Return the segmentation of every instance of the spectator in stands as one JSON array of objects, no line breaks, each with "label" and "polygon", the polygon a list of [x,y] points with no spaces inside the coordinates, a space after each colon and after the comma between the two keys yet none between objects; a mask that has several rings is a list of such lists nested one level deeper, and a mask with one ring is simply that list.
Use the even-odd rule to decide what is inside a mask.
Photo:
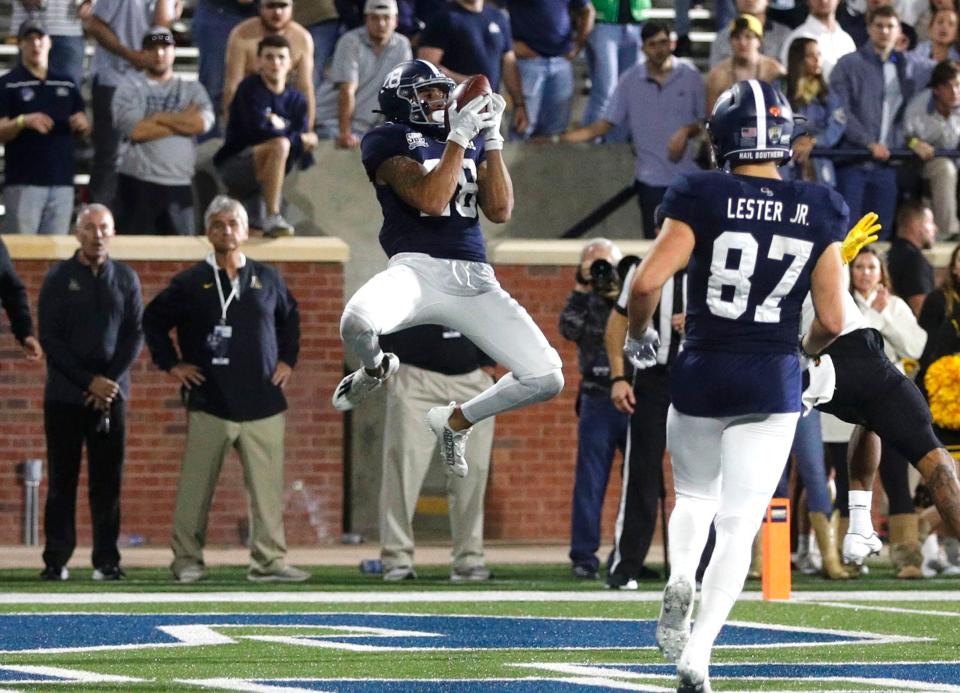
[{"label": "spectator in stands", "polygon": [[52,43],[43,26],[34,20],[26,20],[18,30],[19,63],[0,79],[0,142],[5,145],[5,184],[3,192],[5,211],[3,229],[4,233],[47,234],[67,234],[74,204],[73,133],[87,134],[90,129],[78,87],[67,75],[53,72],[47,66]]},{"label": "spectator in stands", "polygon": [[686,61],[676,59],[672,56],[669,29],[665,24],[652,20],[645,23],[641,31],[645,61],[629,70],[618,83],[603,119],[588,126],[570,131],[555,138],[562,142],[587,142],[605,134],[616,125],[629,127],[636,155],[634,184],[642,217],[643,233],[646,238],[654,238],[654,213],[668,186],[678,174],[697,170],[687,143],[700,132],[700,124],[704,117],[704,87],[699,71]]},{"label": "spectator in stands", "polygon": [[153,26],[170,27],[175,18],[179,6],[175,0],[97,0],[93,12],[84,22],[84,28],[98,43],[90,69],[93,77],[92,98],[94,159],[92,163],[89,194],[90,200],[112,206],[116,193],[118,154],[120,135],[112,120],[112,102],[114,91],[129,71],[146,69],[148,60],[141,48],[142,36]]},{"label": "spectator in stands", "polygon": [[[419,495],[437,448],[437,439],[423,423],[428,410],[435,406],[445,406],[450,400],[467,401],[490,387],[495,363],[460,333],[438,325],[422,325],[381,337],[381,345],[400,359],[400,369],[386,384],[386,410],[384,430],[383,472],[380,497],[380,538],[384,581],[401,581],[415,578],[413,520]],[[494,431],[494,418],[489,418],[475,425],[465,452],[470,473],[464,478],[449,477],[447,482],[452,548],[451,580],[457,582],[489,580],[491,573],[485,565],[483,545],[484,503]]]},{"label": "spectator in stands", "polygon": [[[191,24],[191,34],[193,42],[198,51],[199,63],[199,80],[206,89],[214,108],[218,120],[224,112],[223,99],[225,72],[225,49],[230,33],[235,27],[246,19],[255,16],[257,12],[256,0],[197,0]],[[219,123],[200,139],[220,135],[221,131]]]},{"label": "spectator in stands", "polygon": [[412,51],[408,38],[395,32],[397,17],[397,0],[365,0],[365,25],[349,31],[337,42],[330,78],[318,92],[317,109],[318,135],[322,138],[334,138],[337,148],[356,149],[363,134],[383,120],[379,114],[378,93],[388,74],[397,64],[412,59]]},{"label": "spectator in stands", "polygon": [[[560,331],[564,338],[576,343],[581,379],[576,405],[578,417],[578,446],[571,516],[571,546],[569,554],[573,576],[582,579],[598,579],[599,563],[596,553],[600,545],[602,508],[614,455],[625,450],[628,416],[617,410],[610,398],[610,368],[604,342],[606,324],[620,289],[615,269],[621,258],[620,250],[607,239],[596,239],[583,246],[574,286],[560,315]],[[603,273],[592,270],[594,263],[601,261],[607,263]]]},{"label": "spectator in stands", "polygon": [[761,54],[760,49],[763,39],[763,24],[753,15],[741,14],[732,22],[729,41],[732,54],[715,65],[706,75],[706,113],[712,112],[713,106],[719,95],[739,81],[749,79],[759,79],[770,83],[785,75],[785,69],[777,60]]},{"label": "spectator in stands", "polygon": [[0,302],[7,315],[11,331],[22,350],[25,358],[32,361],[37,361],[44,355],[39,342],[33,335],[33,323],[30,312],[29,301],[26,289],[14,268],[7,246],[0,237]]},{"label": "spectator in stands", "polygon": [[[737,0],[736,7],[739,15],[751,15],[759,20],[763,28],[763,32],[761,50],[762,54],[777,60],[781,60],[781,55],[785,54],[784,42],[791,33],[790,28],[771,19],[767,14],[768,0]],[[731,47],[730,36],[732,25],[728,25],[718,32],[715,39],[710,47],[709,64],[711,68],[731,55]]]},{"label": "spectator in stands", "polygon": [[932,248],[938,231],[932,211],[927,207],[917,202],[904,202],[897,212],[896,237],[892,240],[887,258],[891,287],[895,294],[906,301],[915,315],[919,315],[926,297],[934,288],[934,275],[932,266],[922,252]]},{"label": "spectator in stands", "polygon": [[785,65],[788,61],[787,51],[794,40],[801,37],[808,37],[816,39],[820,48],[823,76],[828,82],[833,68],[840,58],[856,51],[857,47],[853,39],[840,25],[837,19],[837,8],[838,0],[808,0],[809,13],[805,21],[790,33],[784,41],[780,58]]},{"label": "spectator in stands", "polygon": [[244,79],[236,90],[239,97],[233,99],[224,144],[214,156],[214,163],[229,192],[246,200],[248,208],[255,208],[259,223],[265,234],[273,237],[293,235],[295,229],[281,215],[282,189],[286,175],[297,165],[304,168],[313,163],[311,151],[317,144],[317,135],[308,128],[307,104],[304,95],[286,83],[291,64],[290,43],[281,35],[271,35],[262,39],[258,45],[259,72]]},{"label": "spectator in stands", "polygon": [[829,82],[831,92],[835,93],[843,105],[847,123],[840,147],[868,150],[870,159],[837,163],[838,190],[849,205],[851,218],[858,218],[868,211],[876,212],[883,227],[881,238],[890,238],[898,193],[895,169],[889,165],[890,149],[903,145],[903,115],[906,104],[927,83],[933,64],[928,60],[894,50],[899,33],[899,22],[895,12],[890,6],[883,6],[869,12],[867,17],[870,41],[860,49],[841,58],[831,74]]},{"label": "spectator in stands", "polygon": [[307,30],[312,38],[314,47],[313,60],[314,68],[313,81],[315,93],[319,94],[321,86],[326,78],[325,72],[327,64],[334,53],[336,45],[341,34],[342,27],[336,0],[299,0],[294,7],[293,20]]},{"label": "spectator in stands", "polygon": [[143,36],[142,48],[148,58],[146,72],[128,75],[115,92],[112,105],[114,122],[125,138],[120,157],[117,203],[117,225],[126,234],[195,235],[194,207],[191,183],[196,161],[195,137],[209,130],[215,119],[213,108],[205,89],[197,82],[174,76],[174,36],[166,27],[154,27]]},{"label": "spectator in stands", "polygon": [[[641,47],[640,28],[651,5],[650,0],[592,0],[596,15],[595,24],[587,39],[586,50],[589,69],[590,93],[582,121],[583,126],[597,122],[603,115],[608,102],[621,75],[639,61]],[[627,131],[622,128],[606,134],[605,141],[626,141]]]},{"label": "spectator in stands", "polygon": [[956,46],[958,34],[958,12],[951,8],[944,8],[936,11],[932,16],[929,23],[929,38],[918,43],[913,52],[925,58],[938,62],[946,60],[956,61],[960,60],[960,51]]},{"label": "spectator in stands", "polygon": [[315,121],[314,58],[314,43],[310,34],[302,25],[292,20],[293,0],[262,0],[259,5],[259,16],[244,20],[231,31],[226,48],[223,106],[225,119],[229,121],[230,109],[239,85],[244,78],[256,73],[259,68],[259,47],[261,40],[268,36],[280,36],[288,41],[290,48],[290,75],[292,85],[304,96],[307,107],[307,130],[313,130]]},{"label": "spectator in stands", "polygon": [[795,137],[792,143],[793,155],[790,162],[782,171],[789,172],[797,179],[816,181],[832,187],[836,187],[836,173],[832,159],[823,157],[811,159],[810,154],[815,146],[834,147],[842,136],[846,126],[842,105],[837,97],[831,93],[823,77],[821,52],[818,41],[813,38],[800,37],[794,40],[788,52],[786,95],[795,114],[805,117],[804,130],[807,137]]},{"label": "spectator in stands", "polygon": [[527,130],[517,132],[521,137],[549,136],[563,132],[569,124],[574,88],[574,80],[571,62],[581,51],[593,27],[595,11],[589,0],[507,0],[506,4],[510,14],[514,48],[518,60],[528,120]]},{"label": "spectator in stands", "polygon": [[956,12],[960,12],[960,3],[956,0],[928,0],[924,5],[914,25],[917,33],[918,41],[928,40],[930,23],[933,15],[938,9],[951,9]]},{"label": "spectator in stands", "polygon": [[[906,109],[904,129],[908,145],[923,162],[923,175],[930,185],[932,211],[938,229],[946,238],[953,238],[960,234],[960,224],[958,220],[957,197],[958,173],[956,158],[942,156],[934,157],[935,150],[956,150],[960,144],[960,68],[953,62],[946,60],[937,64],[933,71],[929,88],[920,92],[911,100]],[[938,14],[950,11],[940,10]]]},{"label": "spectator in stands", "polygon": [[52,72],[69,76],[78,89],[82,83],[85,58],[85,42],[83,34],[83,20],[89,17],[93,7],[93,0],[13,0],[10,27],[18,27],[28,18],[44,26],[49,33],[52,44],[49,60],[49,65]]},{"label": "spectator in stands", "polygon": [[520,75],[512,41],[509,17],[499,8],[485,6],[484,0],[458,0],[447,4],[445,10],[436,15],[421,33],[417,57],[432,63],[458,83],[474,74],[483,74],[488,78],[494,91],[499,92],[501,79],[513,103],[513,129],[519,132],[525,131],[528,124]]},{"label": "spectator in stands", "polygon": [[109,244],[115,232],[112,215],[104,205],[92,204],[79,211],[75,232],[81,248],[70,259],[57,263],[46,275],[40,292],[38,313],[40,340],[47,357],[47,374],[44,395],[44,424],[46,435],[49,483],[44,516],[45,547],[42,580],[67,580],[67,564],[76,546],[75,514],[77,489],[83,444],[87,445],[89,497],[92,524],[94,580],[119,580],[125,577],[117,544],[121,520],[120,498],[125,446],[125,417],[130,394],[129,372],[142,347],[142,303],[139,278],[129,266],[109,259]]},{"label": "spectator in stands", "polygon": [[[286,546],[283,523],[284,410],[288,407],[282,390],[291,377],[299,353],[300,321],[297,305],[277,269],[246,257],[240,248],[248,236],[248,218],[241,203],[221,194],[211,202],[204,215],[205,232],[214,250],[206,258],[179,274],[150,303],[144,313],[144,330],[153,361],[179,383],[188,412],[188,432],[173,518],[173,574],[180,583],[196,582],[204,576],[203,550],[210,506],[223,461],[231,447],[238,451],[250,500],[251,562],[247,577],[253,582],[302,582],[309,574],[285,563]],[[169,333],[176,330],[176,348]]]}]

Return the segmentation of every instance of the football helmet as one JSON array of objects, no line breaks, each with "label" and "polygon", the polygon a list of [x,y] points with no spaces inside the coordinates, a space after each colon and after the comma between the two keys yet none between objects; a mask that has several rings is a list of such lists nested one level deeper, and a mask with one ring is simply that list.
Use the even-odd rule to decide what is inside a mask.
[{"label": "football helmet", "polygon": [[408,124],[425,133],[434,136],[445,136],[446,128],[443,118],[434,121],[433,112],[443,115],[443,110],[431,108],[434,104],[424,99],[420,91],[430,87],[437,88],[444,92],[443,108],[456,84],[430,62],[418,59],[400,63],[388,73],[379,92],[378,100],[381,112],[388,121]]},{"label": "football helmet", "polygon": [[737,83],[720,95],[715,104],[707,125],[715,158],[718,166],[775,161],[781,164],[788,162],[791,155],[791,143],[794,133],[794,115],[787,99],[780,91],[769,83],[757,80],[745,80]]}]

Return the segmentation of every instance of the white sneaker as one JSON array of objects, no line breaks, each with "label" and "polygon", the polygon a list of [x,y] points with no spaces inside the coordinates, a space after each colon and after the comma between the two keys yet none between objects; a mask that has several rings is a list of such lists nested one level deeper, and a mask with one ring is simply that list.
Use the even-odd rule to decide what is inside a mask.
[{"label": "white sneaker", "polygon": [[930,533],[921,546],[922,561],[921,568],[922,577],[927,578],[931,578],[944,571],[947,567],[946,559],[942,557],[940,546],[936,533]]},{"label": "white sneaker", "polygon": [[409,580],[415,580],[417,577],[414,569],[410,566],[398,566],[393,568],[387,569],[383,573],[383,580],[387,582],[399,582]]},{"label": "white sneaker", "polygon": [[466,477],[468,469],[465,457],[465,447],[471,429],[460,431],[455,431],[448,426],[448,421],[456,406],[454,401],[446,406],[433,407],[427,412],[426,419],[427,426],[438,438],[441,459],[451,473],[456,476],[462,478]]},{"label": "white sneaker", "polygon": [[175,574],[176,581],[180,583],[196,583],[204,577],[204,569],[199,565],[188,565]]},{"label": "white sneaker", "polygon": [[878,554],[882,548],[882,542],[875,531],[870,536],[849,532],[843,538],[842,549],[842,554],[843,562],[849,564],[862,565],[865,559],[870,556]]},{"label": "white sneaker", "polygon": [[666,660],[670,662],[676,662],[686,646],[690,635],[690,621],[693,605],[693,588],[686,579],[681,578],[668,584],[664,590],[661,611],[656,630],[656,642],[658,647]]},{"label": "white sneaker", "polygon": [[288,222],[279,212],[268,216],[263,223],[263,231],[265,235],[273,238],[293,236],[295,232],[293,225]]},{"label": "white sneaker", "polygon": [[257,568],[251,568],[248,572],[247,577],[248,581],[262,583],[272,583],[276,582],[289,583],[297,583],[306,581],[310,577],[310,573],[290,565],[285,565],[279,570],[266,573]]},{"label": "white sneaker", "polygon": [[382,365],[386,366],[385,372],[380,377],[369,375],[363,367],[344,377],[338,385],[332,398],[332,402],[335,409],[343,412],[351,410],[357,406],[371,393],[380,387],[386,380],[397,372],[400,364],[398,357],[391,353],[384,353]]}]

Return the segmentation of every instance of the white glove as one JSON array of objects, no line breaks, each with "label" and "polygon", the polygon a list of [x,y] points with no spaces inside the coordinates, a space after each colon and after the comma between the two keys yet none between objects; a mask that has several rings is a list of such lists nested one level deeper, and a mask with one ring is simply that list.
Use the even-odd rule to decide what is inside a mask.
[{"label": "white glove", "polygon": [[483,131],[485,139],[485,148],[487,151],[498,150],[502,150],[504,139],[500,131],[502,116],[505,110],[506,104],[505,99],[497,93],[490,94],[490,107],[488,111],[481,114],[485,124]]},{"label": "white glove", "polygon": [[486,95],[472,100],[458,112],[455,102],[448,107],[449,129],[447,140],[467,149],[472,141],[485,126],[484,117],[480,112],[490,105],[490,96]]},{"label": "white glove", "polygon": [[625,356],[636,369],[641,370],[657,365],[657,354],[660,344],[658,332],[649,326],[640,339],[633,338],[628,335],[625,342],[623,351]]}]

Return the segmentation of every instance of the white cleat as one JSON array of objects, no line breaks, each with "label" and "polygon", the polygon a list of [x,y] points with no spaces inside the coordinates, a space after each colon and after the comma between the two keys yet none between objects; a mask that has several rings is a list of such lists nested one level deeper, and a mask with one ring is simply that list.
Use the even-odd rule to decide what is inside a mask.
[{"label": "white cleat", "polygon": [[843,539],[842,548],[842,554],[843,562],[848,564],[861,565],[867,557],[878,554],[882,548],[882,542],[876,532],[873,532],[868,536],[856,533],[848,532]]},{"label": "white cleat", "polygon": [[656,643],[667,662],[677,662],[686,646],[690,635],[690,622],[693,606],[693,587],[685,578],[681,578],[668,584],[664,591],[661,611],[656,630]]},{"label": "white cleat", "polygon": [[691,643],[686,647],[677,664],[678,682],[677,693],[712,693],[712,688],[708,677],[709,659],[709,651],[700,650]]},{"label": "white cleat", "polygon": [[332,402],[335,409],[342,412],[351,410],[357,406],[371,393],[380,387],[390,377],[397,372],[400,364],[398,357],[391,353],[384,353],[382,364],[387,368],[381,377],[369,375],[363,367],[344,377],[338,385],[332,398]]},{"label": "white cleat", "polygon": [[441,459],[451,474],[461,478],[466,477],[468,469],[465,457],[465,450],[467,439],[471,429],[460,431],[455,431],[448,426],[448,421],[456,406],[453,401],[449,405],[434,407],[427,412],[426,419],[426,425],[438,438]]}]

